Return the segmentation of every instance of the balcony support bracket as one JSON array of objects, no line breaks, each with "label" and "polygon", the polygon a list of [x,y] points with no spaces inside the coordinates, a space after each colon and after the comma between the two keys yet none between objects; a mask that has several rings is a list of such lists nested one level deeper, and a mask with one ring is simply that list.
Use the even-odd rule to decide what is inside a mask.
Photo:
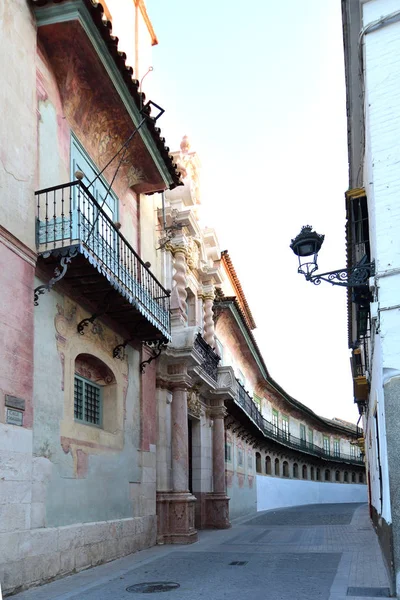
[{"label": "balcony support bracket", "polygon": [[106,303],[108,297],[111,293],[111,291],[106,295],[102,304],[103,308],[101,308],[89,318],[85,318],[80,321],[77,326],[77,330],[80,335],[85,335],[85,327],[88,327],[91,323],[93,326],[92,331],[95,335],[99,332],[98,329],[94,323],[100,316],[104,315],[108,312],[109,308],[109,303]]},{"label": "balcony support bracket", "polygon": [[165,340],[159,340],[156,342],[145,342],[145,345],[149,348],[153,350],[153,354],[146,360],[140,363],[140,373],[143,374],[147,366],[153,361],[159,357],[163,349],[167,348],[167,344]]},{"label": "balcony support bracket", "polygon": [[[50,291],[54,285],[64,277],[67,271],[68,266],[71,261],[78,253],[78,247],[70,247],[72,248],[64,249],[58,252],[61,256],[60,263],[54,270],[54,276],[50,279],[48,283],[39,286],[35,288],[34,293],[34,306],[38,306],[39,302],[39,296],[43,294],[47,291]],[[43,258],[48,258],[51,254],[51,252],[47,252],[43,254]]]},{"label": "balcony support bracket", "polygon": [[126,340],[121,344],[117,345],[113,350],[113,358],[119,358],[117,359],[123,360],[125,356],[125,349],[128,344],[134,340],[134,338],[130,338]]}]

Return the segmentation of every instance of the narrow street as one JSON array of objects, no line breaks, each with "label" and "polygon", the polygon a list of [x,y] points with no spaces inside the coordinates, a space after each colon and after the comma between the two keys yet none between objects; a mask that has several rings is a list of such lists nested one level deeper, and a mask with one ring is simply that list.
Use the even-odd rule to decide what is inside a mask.
[{"label": "narrow street", "polygon": [[[126,591],[128,587],[148,582],[173,582],[180,585],[160,596],[164,600],[215,600],[247,598],[254,600],[338,600],[388,597],[388,581],[377,538],[370,523],[367,504],[326,504],[305,506],[262,512],[250,518],[237,520],[228,531],[201,531],[199,542],[189,546],[158,546],[25,592],[14,596],[16,600],[131,600],[144,592]],[[150,592],[151,597],[161,590]]]}]

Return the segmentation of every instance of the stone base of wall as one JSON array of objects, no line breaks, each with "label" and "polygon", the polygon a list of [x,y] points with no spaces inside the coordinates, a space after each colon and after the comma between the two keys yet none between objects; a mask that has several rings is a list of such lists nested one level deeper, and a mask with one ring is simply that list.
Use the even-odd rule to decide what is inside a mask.
[{"label": "stone base of wall", "polygon": [[195,507],[196,499],[191,493],[185,492],[157,492],[157,543],[162,544],[189,544],[197,541],[197,532],[195,528]]},{"label": "stone base of wall", "polygon": [[156,515],[109,521],[80,524],[55,528],[40,528],[27,531],[17,531],[0,534],[0,561],[9,556],[9,562],[0,562],[0,578],[3,594],[16,593],[31,586],[38,585],[127,555],[152,546],[156,544]]},{"label": "stone base of wall", "polygon": [[393,546],[392,525],[387,523],[378,513],[375,507],[370,505],[372,521],[377,533],[380,544],[385,561],[385,564],[388,572],[391,589],[391,593],[393,594],[395,590],[395,574],[394,567]]}]

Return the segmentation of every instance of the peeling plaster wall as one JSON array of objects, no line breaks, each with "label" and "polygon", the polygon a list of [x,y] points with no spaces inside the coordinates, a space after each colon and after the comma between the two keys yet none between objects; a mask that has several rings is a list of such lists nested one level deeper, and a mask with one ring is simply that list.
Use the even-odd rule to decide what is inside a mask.
[{"label": "peeling plaster wall", "polygon": [[[127,518],[133,515],[132,500],[130,496],[130,483],[139,482],[141,476],[139,448],[140,444],[140,425],[139,352],[129,348],[129,370],[124,411],[122,447],[116,446],[105,447],[102,438],[95,436],[99,431],[97,427],[70,424],[72,433],[76,435],[76,439],[62,435],[67,431],[63,426],[66,420],[65,403],[73,403],[73,369],[67,373],[66,362],[74,359],[74,353],[90,353],[105,360],[107,341],[115,338],[111,332],[105,332],[101,337],[93,335],[88,330],[83,337],[76,330],[76,325],[82,312],[78,311],[72,318],[71,328],[55,327],[54,318],[63,309],[68,310],[64,298],[54,291],[42,297],[40,305],[35,312],[35,369],[34,392],[35,413],[33,445],[34,455],[47,460],[47,484],[44,493],[43,519],[34,525],[55,527],[77,523]],[[110,358],[110,367],[116,376],[120,361]],[[68,344],[57,346],[56,336],[61,336],[61,331]],[[70,345],[77,349],[68,351]],[[75,305],[70,302],[69,309]],[[109,343],[110,357],[112,349]]]},{"label": "peeling plaster wall", "polygon": [[[1,112],[8,117],[0,119],[0,188],[1,192],[0,211],[0,224],[29,248],[35,251],[35,230],[34,225],[35,207],[33,199],[34,189],[37,125],[35,98],[35,69],[36,33],[28,3],[24,0],[2,0],[0,7],[0,60],[2,76],[1,103]],[[16,70],[16,60],[19,66]]]}]

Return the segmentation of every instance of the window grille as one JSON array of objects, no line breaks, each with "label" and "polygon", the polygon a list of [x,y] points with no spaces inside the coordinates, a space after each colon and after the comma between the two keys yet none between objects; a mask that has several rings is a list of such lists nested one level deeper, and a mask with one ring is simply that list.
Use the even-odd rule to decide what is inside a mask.
[{"label": "window grille", "polygon": [[75,375],[74,388],[74,418],[85,423],[101,426],[101,412],[102,406],[101,387],[85,379]]}]

